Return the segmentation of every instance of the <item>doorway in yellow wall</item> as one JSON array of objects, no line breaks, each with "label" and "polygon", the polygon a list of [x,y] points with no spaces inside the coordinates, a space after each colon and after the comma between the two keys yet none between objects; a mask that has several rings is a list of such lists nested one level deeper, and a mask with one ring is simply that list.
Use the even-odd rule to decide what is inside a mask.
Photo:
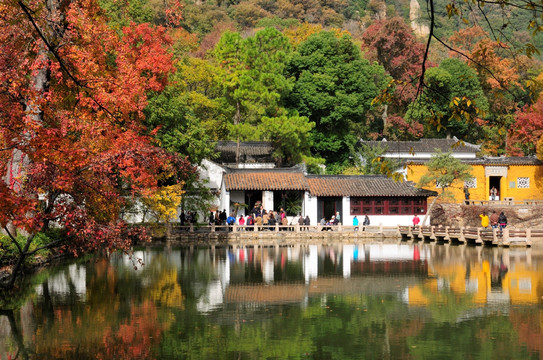
[{"label": "doorway in yellow wall", "polygon": [[[489,199],[492,200],[500,200],[501,196],[501,191],[500,184],[501,176],[490,176],[489,179]],[[496,193],[494,199],[492,196],[492,189],[494,188],[496,189]]]}]

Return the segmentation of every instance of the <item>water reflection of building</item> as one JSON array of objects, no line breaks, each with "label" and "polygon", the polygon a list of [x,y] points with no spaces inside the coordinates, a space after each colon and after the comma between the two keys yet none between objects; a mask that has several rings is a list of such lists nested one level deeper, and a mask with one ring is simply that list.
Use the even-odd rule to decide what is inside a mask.
[{"label": "water reflection of building", "polygon": [[245,247],[209,250],[208,253],[215,268],[216,279],[206,283],[206,291],[199,291],[198,310],[205,312],[233,303],[255,304],[253,305],[292,302],[304,303],[308,297],[330,294],[350,294],[375,293],[400,295],[403,288],[417,284],[428,276],[428,260],[430,255],[428,251],[398,244],[339,245],[327,246],[317,245],[286,247]]},{"label": "water reflection of building", "polygon": [[65,270],[50,276],[47,281],[41,284],[36,287],[36,292],[39,296],[43,296],[44,293],[55,294],[55,298],[76,298],[80,301],[85,300],[86,294],[86,268],[84,265],[70,264]]},{"label": "water reflection of building", "polygon": [[[308,297],[329,293],[340,294],[384,293],[395,294],[409,304],[414,306],[447,301],[445,293],[465,295],[472,304],[501,304],[540,303],[543,295],[543,272],[538,269],[540,263],[532,261],[532,250],[472,248],[450,246],[393,244],[382,243],[378,244],[315,245],[286,247],[253,247],[190,249],[172,249],[168,251],[138,251],[133,255],[148,265],[158,261],[158,257],[170,266],[182,270],[196,264],[210,274],[202,278],[196,277],[189,282],[196,297],[196,305],[199,312],[209,312],[232,302],[270,303],[294,301],[304,303]],[[36,288],[38,295],[53,295],[57,302],[76,298],[80,301],[86,298],[86,270],[84,265],[72,264]],[[125,256],[111,258],[112,263],[136,274],[146,268],[134,270],[134,259]],[[154,278],[149,277],[142,280],[143,286]]]},{"label": "water reflection of building", "polygon": [[445,250],[449,252],[451,248],[441,247],[436,247],[436,261],[432,263],[429,279],[406,290],[404,297],[411,305],[425,305],[433,302],[448,301],[438,293],[449,292],[459,295],[465,295],[469,297],[471,302],[476,305],[497,304],[535,304],[540,303],[543,295],[543,273],[536,263],[532,263],[531,254],[531,249],[526,250],[500,249],[494,248],[490,249],[478,248],[475,257],[465,257],[463,248],[453,248],[454,252],[444,255]]},{"label": "water reflection of building", "polygon": [[473,304],[512,303],[537,303],[541,301],[543,278],[532,263],[528,252],[521,250],[513,255],[506,249],[477,249],[467,250],[463,247],[393,244],[368,244],[362,245],[350,244],[346,245],[258,248],[240,248],[227,250],[228,265],[218,261],[222,268],[216,267],[217,274],[222,274],[218,284],[207,284],[221,289],[214,301],[205,311],[232,303],[261,304],[292,302],[304,303],[308,297],[330,294],[394,294],[412,306],[448,301],[446,293],[468,296],[466,301]]}]

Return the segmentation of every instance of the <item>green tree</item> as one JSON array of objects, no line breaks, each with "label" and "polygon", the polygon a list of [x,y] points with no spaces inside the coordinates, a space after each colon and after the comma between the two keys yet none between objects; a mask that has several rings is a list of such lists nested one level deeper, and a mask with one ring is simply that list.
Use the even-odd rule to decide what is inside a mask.
[{"label": "green tree", "polygon": [[463,188],[463,182],[470,180],[473,176],[471,172],[471,168],[468,164],[464,164],[458,159],[453,157],[451,152],[443,153],[437,148],[436,151],[426,165],[428,170],[419,180],[417,186],[422,188],[430,186],[439,188],[438,196],[434,198],[423,220],[422,225],[426,223],[428,217],[432,210],[437,199],[449,197],[454,197],[454,195],[449,189],[452,187],[458,187]]},{"label": "green tree", "polygon": [[370,146],[362,143],[356,155],[355,160],[356,166],[346,169],[343,173],[347,175],[361,174],[364,175],[385,175],[399,181],[403,179],[402,173],[397,171],[402,168],[401,162],[384,156],[388,149],[388,146]]},{"label": "green tree", "polygon": [[289,165],[298,164],[303,161],[303,154],[308,154],[310,150],[310,145],[309,132],[314,128],[315,124],[308,121],[307,117],[282,115],[277,117],[263,117],[262,122],[259,126],[259,131],[263,140],[267,140],[271,142],[274,149],[273,155],[277,163],[281,165],[284,162]]},{"label": "green tree", "polygon": [[225,32],[215,48],[214,57],[221,69],[221,82],[223,86],[223,108],[230,120],[228,128],[229,138],[236,141],[257,140],[269,140],[273,143],[278,164],[299,162],[300,155],[309,155],[309,141],[306,134],[313,126],[306,117],[301,116],[295,111],[287,111],[283,106],[281,101],[292,88],[292,82],[283,75],[283,70],[291,51],[289,39],[272,27],[257,32],[254,36],[243,39],[239,33]]},{"label": "green tree", "polygon": [[429,137],[449,137],[453,136],[475,142],[481,135],[481,126],[484,122],[482,118],[488,110],[488,102],[483,92],[476,73],[467,64],[456,59],[446,59],[436,68],[427,69],[425,76],[426,87],[424,91],[417,100],[409,107],[406,118],[412,121],[419,121],[425,125],[425,135]]},{"label": "green tree", "polygon": [[312,35],[298,46],[298,50],[293,56],[287,67],[287,76],[295,79],[295,85],[289,97],[290,106],[299,111],[300,115],[306,116],[317,125],[311,133],[314,154],[326,159],[329,172],[339,172],[351,163],[354,146],[360,137],[366,134],[372,125],[366,118],[373,99],[385,85],[387,78],[382,67],[362,59],[360,51],[349,36],[336,37],[335,33],[325,31]]},{"label": "green tree", "polygon": [[151,129],[155,129],[157,138],[160,140],[162,147],[187,157],[192,164],[200,164],[204,158],[214,158],[213,142],[224,137],[227,131],[226,126],[226,115],[222,107],[222,90],[220,82],[220,69],[203,60],[188,57],[176,64],[176,73],[170,77],[170,84],[161,92],[153,94],[149,100],[149,104],[145,110],[147,126]]}]

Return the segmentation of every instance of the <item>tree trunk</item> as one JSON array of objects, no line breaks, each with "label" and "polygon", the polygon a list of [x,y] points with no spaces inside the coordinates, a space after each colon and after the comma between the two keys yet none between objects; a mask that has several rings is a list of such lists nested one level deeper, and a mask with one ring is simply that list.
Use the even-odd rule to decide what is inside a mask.
[{"label": "tree trunk", "polygon": [[441,195],[439,195],[434,198],[426,212],[425,217],[424,217],[421,225],[424,226],[426,226],[427,219],[429,218],[432,210],[436,201],[439,197]]},{"label": "tree trunk", "polygon": [[[27,239],[24,247],[20,253],[16,263],[13,268],[12,271],[10,278],[7,285],[9,289],[14,287],[15,281],[27,255],[28,249],[29,249],[34,237],[34,234],[30,234]],[[12,241],[15,241],[15,238],[12,238]]]},{"label": "tree trunk", "polygon": [[[43,121],[43,113],[38,104],[49,87],[50,74],[46,59],[50,58],[50,50],[41,37],[46,38],[49,44],[58,44],[65,33],[64,22],[65,17],[59,0],[46,0],[46,20],[49,25],[40,29],[38,24],[33,24],[37,27],[35,37],[40,45],[36,58],[43,62],[33,77],[32,85],[35,95],[25,100],[25,112],[30,122],[41,125]],[[29,165],[30,161],[28,157],[20,148],[25,148],[28,142],[34,135],[30,132],[25,132],[14,139],[15,146],[8,164],[5,181],[8,186],[16,192],[20,192],[22,188],[21,178],[24,178],[25,170]],[[24,5],[20,5],[23,10],[28,15],[29,21],[35,21],[30,13],[33,9],[28,9]]]},{"label": "tree trunk", "polygon": [[[236,154],[236,167],[239,167],[240,157],[240,137],[238,133],[237,135]],[[241,114],[240,109],[240,105],[239,101],[237,102],[236,103],[236,112],[234,120],[234,125],[238,125],[240,122]]]},{"label": "tree trunk", "polygon": [[388,105],[386,104],[385,103],[383,112],[381,116],[383,121],[383,135],[388,135],[387,123],[388,113]]},{"label": "tree trunk", "polygon": [[[46,19],[48,24],[52,24],[51,27],[40,28],[31,14],[24,4],[20,3],[21,9],[28,15],[28,21],[33,22],[36,31],[35,38],[40,44],[36,58],[42,61],[41,67],[37,69],[32,79],[32,95],[25,99],[25,121],[35,126],[43,124],[43,111],[39,108],[39,103],[49,88],[50,72],[46,61],[50,56],[50,50],[41,37],[47,39],[49,44],[54,43],[59,43],[64,33],[64,16],[62,12],[59,0],[46,0]],[[21,193],[23,186],[23,180],[30,163],[29,155],[24,151],[28,151],[28,144],[34,135],[31,131],[26,131],[12,139],[14,146],[11,156],[8,162],[7,171],[4,178],[5,183],[16,193]],[[10,278],[8,282],[8,287],[13,287],[17,276],[23,264],[35,234],[28,234],[26,243],[14,267]],[[16,229],[13,233],[16,237]],[[8,229],[11,225],[12,224],[8,224]]]}]

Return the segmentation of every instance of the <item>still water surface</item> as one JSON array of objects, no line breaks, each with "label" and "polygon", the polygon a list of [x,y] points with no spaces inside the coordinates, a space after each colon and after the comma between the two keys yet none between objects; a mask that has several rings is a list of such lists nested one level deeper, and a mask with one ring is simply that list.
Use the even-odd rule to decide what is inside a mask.
[{"label": "still water surface", "polygon": [[0,359],[357,359],[543,359],[543,252],[535,249],[506,249],[424,244],[379,243],[379,244],[255,248],[150,248],[137,251],[135,255],[144,261],[143,267],[122,255],[97,260],[65,264],[35,275],[34,284],[19,310],[0,312]]}]

